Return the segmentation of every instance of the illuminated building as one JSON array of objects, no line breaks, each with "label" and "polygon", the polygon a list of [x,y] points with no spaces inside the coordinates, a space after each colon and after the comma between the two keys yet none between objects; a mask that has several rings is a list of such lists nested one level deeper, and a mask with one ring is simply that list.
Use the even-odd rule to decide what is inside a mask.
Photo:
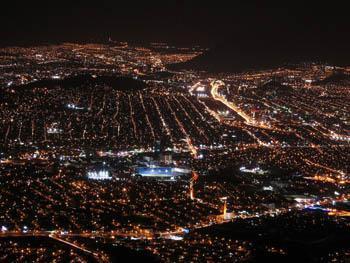
[{"label": "illuminated building", "polygon": [[162,154],[160,160],[161,162],[167,165],[168,165],[172,164],[173,160],[172,159],[172,155],[170,154]]},{"label": "illuminated building", "polygon": [[89,171],[87,172],[87,176],[89,179],[96,180],[109,180],[113,178],[110,176],[110,172],[106,170],[101,170],[99,171]]}]

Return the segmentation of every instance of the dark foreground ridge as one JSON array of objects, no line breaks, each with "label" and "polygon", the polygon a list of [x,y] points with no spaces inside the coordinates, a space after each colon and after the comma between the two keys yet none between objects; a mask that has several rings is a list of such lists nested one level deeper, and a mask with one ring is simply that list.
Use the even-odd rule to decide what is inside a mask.
[{"label": "dark foreground ridge", "polygon": [[[255,250],[250,262],[319,262],[320,259],[326,260],[328,254],[339,249],[343,249],[348,247],[350,235],[348,230],[345,224],[336,224],[326,215],[322,212],[316,211],[304,211],[299,213],[291,212],[274,218],[270,217],[265,217],[257,219],[245,220],[240,220],[220,225],[211,226],[197,231],[203,234],[213,235],[219,238],[240,238],[254,242]],[[280,254],[268,253],[264,248],[269,246],[282,248],[287,254]]]},{"label": "dark foreground ridge", "polygon": [[134,91],[141,90],[145,89],[147,85],[142,81],[131,77],[125,76],[107,76],[109,75],[96,76],[88,74],[84,74],[80,75],[70,76],[63,79],[44,79],[32,82],[22,85],[15,87],[18,88],[25,88],[29,89],[38,88],[46,88],[50,89],[59,86],[66,89],[78,89],[81,87],[85,89],[88,87],[99,86],[109,87],[116,90],[125,91]]}]

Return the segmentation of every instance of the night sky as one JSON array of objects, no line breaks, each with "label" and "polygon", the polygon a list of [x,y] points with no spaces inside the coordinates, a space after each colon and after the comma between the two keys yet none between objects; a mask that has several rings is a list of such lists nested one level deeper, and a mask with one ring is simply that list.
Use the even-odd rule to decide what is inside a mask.
[{"label": "night sky", "polygon": [[213,1],[209,4],[204,1],[120,1],[69,1],[48,1],[44,3],[36,1],[18,1],[14,0],[6,7],[2,7],[0,19],[1,35],[0,44],[4,45],[21,44],[35,44],[65,41],[88,41],[93,42],[106,41],[110,35],[114,40],[123,40],[139,42],[163,41],[186,45],[191,44],[200,44],[206,46],[212,46],[224,41],[228,38],[244,37],[248,41],[253,41],[260,37],[268,37],[281,36],[287,38],[292,37],[298,41],[302,41],[306,38],[312,38],[318,41],[336,41],[347,45],[349,41],[349,26],[348,9],[335,1],[329,1],[326,5],[320,1],[312,1],[308,4],[291,1],[282,1],[278,4],[257,4],[250,1]]}]

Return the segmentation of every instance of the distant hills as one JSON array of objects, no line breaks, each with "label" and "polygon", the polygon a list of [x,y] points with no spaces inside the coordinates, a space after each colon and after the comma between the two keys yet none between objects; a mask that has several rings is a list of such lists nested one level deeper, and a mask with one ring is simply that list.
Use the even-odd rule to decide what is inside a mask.
[{"label": "distant hills", "polygon": [[262,94],[269,95],[287,95],[292,93],[293,92],[293,88],[289,86],[285,85],[280,82],[276,80],[273,79],[269,81],[259,86],[259,87],[257,90],[257,92]]},{"label": "distant hills", "polygon": [[332,41],[331,39],[311,39],[299,37],[298,41],[285,37],[279,38],[279,36],[258,36],[255,40],[251,35],[247,39],[238,37],[232,38],[225,42],[196,57],[189,61],[170,65],[168,69],[179,70],[200,70],[212,72],[239,72],[249,70],[254,70],[267,69],[304,62],[321,62],[339,66],[350,65],[350,52],[345,42]]},{"label": "distant hills", "polygon": [[350,85],[350,75],[348,74],[341,73],[339,72],[340,73],[335,73],[327,77],[322,80],[315,82],[314,85]]}]

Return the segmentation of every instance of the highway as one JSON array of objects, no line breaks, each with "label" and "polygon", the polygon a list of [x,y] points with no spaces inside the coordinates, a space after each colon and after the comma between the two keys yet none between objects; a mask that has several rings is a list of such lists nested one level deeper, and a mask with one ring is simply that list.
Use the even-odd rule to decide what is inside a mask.
[{"label": "highway", "polygon": [[213,98],[214,99],[221,102],[222,103],[232,110],[245,120],[245,123],[250,126],[267,129],[271,129],[271,127],[264,124],[256,121],[242,110],[235,104],[234,103],[227,100],[221,95],[218,92],[219,88],[223,87],[225,83],[219,80],[215,80],[217,81],[213,81],[210,83],[211,89],[211,94]]},{"label": "highway", "polygon": [[55,240],[65,244],[82,251],[92,255],[97,258],[101,258],[101,256],[99,254],[86,249],[71,242],[69,242],[58,237],[54,235],[49,235],[49,237]]},{"label": "highway", "polygon": [[245,120],[248,125],[255,125],[255,121],[248,115],[243,111],[236,105],[233,103],[228,101],[222,96],[218,93],[219,88],[223,86],[225,84],[221,81],[213,81],[210,83],[211,87],[211,94],[214,99],[219,101],[224,104],[229,108],[235,112]]}]

